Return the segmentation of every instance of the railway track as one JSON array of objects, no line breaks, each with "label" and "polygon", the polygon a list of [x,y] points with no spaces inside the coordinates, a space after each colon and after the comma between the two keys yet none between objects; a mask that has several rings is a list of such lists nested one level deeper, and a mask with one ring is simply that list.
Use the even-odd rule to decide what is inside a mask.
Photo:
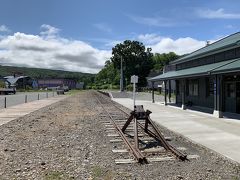
[{"label": "railway track", "polygon": [[[101,108],[99,114],[100,118],[106,129],[107,135],[110,139],[110,141],[113,145],[113,152],[117,154],[119,158],[115,159],[115,164],[133,163],[137,162],[141,163],[145,163],[161,161],[177,160],[178,159],[183,161],[189,159],[197,158],[197,155],[186,155],[179,150],[184,150],[184,147],[174,147],[167,142],[171,140],[171,137],[165,137],[157,128],[154,122],[148,116],[148,120],[139,118],[139,119],[133,117],[135,111],[131,112],[132,113],[126,111],[121,108],[107,96],[108,94],[96,92],[93,92],[95,97]],[[152,112],[147,111],[148,115]]]}]

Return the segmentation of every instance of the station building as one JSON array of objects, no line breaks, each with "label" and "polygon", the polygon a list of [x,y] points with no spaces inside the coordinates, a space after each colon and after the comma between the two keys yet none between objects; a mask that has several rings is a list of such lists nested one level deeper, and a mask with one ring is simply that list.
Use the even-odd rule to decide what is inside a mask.
[{"label": "station building", "polygon": [[76,88],[76,84],[77,84],[76,80],[72,79],[66,79],[68,78],[60,79],[56,79],[58,78],[53,79],[47,78],[49,79],[38,79],[37,81],[39,89],[40,88],[47,88],[58,87],[58,86],[60,87],[67,86],[71,89],[75,89]]},{"label": "station building", "polygon": [[[176,85],[176,104],[182,106],[183,110],[190,106],[203,107],[209,109],[216,117],[222,117],[224,112],[236,113],[240,114],[240,31],[208,45],[189,54],[171,62],[166,69],[170,69],[162,74],[150,79],[153,86],[155,82],[164,81],[165,87],[169,88],[171,93],[171,81],[174,81]],[[165,104],[167,104],[167,96],[165,92]],[[154,90],[153,92],[153,103],[154,101]],[[171,98],[171,94],[169,93],[169,99]]]}]

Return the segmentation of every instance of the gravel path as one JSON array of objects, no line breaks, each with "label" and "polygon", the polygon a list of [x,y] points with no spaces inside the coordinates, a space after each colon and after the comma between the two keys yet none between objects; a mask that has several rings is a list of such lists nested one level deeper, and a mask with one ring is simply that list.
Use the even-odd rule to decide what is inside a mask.
[{"label": "gravel path", "polygon": [[136,164],[122,165],[116,165],[114,162],[116,155],[112,153],[113,146],[110,142],[104,127],[97,116],[102,110],[97,103],[90,92],[82,92],[64,100],[8,123],[0,127],[0,179],[99,179],[180,179],[240,179],[240,166],[223,158],[208,150],[193,144],[189,142],[185,139],[161,127],[160,128],[166,136],[171,136],[173,140],[170,142],[176,146],[182,146],[187,148],[186,152],[189,154],[198,154],[200,158],[185,162],[177,161],[169,161],[152,163],[145,165]]}]

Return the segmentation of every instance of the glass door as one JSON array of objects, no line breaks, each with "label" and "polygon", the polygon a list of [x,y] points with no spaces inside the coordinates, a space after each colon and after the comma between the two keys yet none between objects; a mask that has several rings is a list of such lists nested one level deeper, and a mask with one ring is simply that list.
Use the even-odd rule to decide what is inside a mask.
[{"label": "glass door", "polygon": [[231,112],[236,113],[236,82],[226,82],[225,85],[225,111],[227,112]]}]

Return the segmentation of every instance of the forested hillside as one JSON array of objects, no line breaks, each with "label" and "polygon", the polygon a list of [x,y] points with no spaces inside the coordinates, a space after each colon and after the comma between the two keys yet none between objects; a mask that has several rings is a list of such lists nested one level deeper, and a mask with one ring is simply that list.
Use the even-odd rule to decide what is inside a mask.
[{"label": "forested hillside", "polygon": [[10,66],[1,66],[0,64],[0,77],[2,77],[16,74],[21,75],[29,76],[36,79],[43,78],[70,78],[74,79],[78,81],[82,81],[86,83],[87,84],[91,84],[94,82],[95,74],[84,73],[78,72],[73,72],[58,70],[43,69],[37,68],[16,67]]}]

